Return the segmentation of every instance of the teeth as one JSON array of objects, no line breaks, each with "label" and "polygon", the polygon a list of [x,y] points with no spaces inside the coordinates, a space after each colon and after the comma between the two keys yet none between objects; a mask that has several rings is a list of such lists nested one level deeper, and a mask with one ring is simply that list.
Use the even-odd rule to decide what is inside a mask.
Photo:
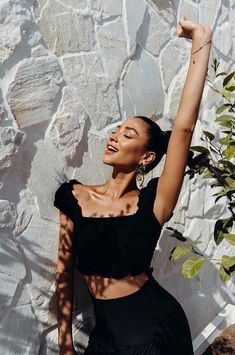
[{"label": "teeth", "polygon": [[119,151],[113,147],[109,145],[107,147],[108,149],[113,151],[115,152]]}]

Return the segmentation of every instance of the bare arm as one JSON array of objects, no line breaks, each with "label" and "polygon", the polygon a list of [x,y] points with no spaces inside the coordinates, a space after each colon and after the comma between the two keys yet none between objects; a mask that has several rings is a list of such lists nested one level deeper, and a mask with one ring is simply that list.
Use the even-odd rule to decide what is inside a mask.
[{"label": "bare arm", "polygon": [[160,223],[163,224],[169,219],[175,207],[182,186],[185,168],[188,156],[189,149],[193,133],[197,118],[205,81],[209,59],[210,47],[210,43],[206,45],[196,53],[192,54],[205,43],[211,40],[212,32],[209,27],[205,27],[187,20],[181,16],[180,24],[177,28],[178,36],[192,39],[192,49],[189,66],[176,118],[169,143],[163,172],[159,178],[157,194],[157,198],[154,204],[154,212]]},{"label": "bare arm", "polygon": [[74,264],[74,258],[72,250],[72,241],[71,236],[73,229],[73,222],[64,214],[60,212],[60,231],[58,252],[56,296],[57,296],[57,309],[58,327],[59,355],[75,355],[76,353],[73,347],[72,330],[72,319],[73,297],[74,290],[73,285],[74,280],[73,276]]}]

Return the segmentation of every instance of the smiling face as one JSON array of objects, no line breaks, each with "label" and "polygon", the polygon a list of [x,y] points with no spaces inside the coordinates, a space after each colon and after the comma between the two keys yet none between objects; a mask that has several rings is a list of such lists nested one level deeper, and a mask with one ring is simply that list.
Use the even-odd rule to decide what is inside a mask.
[{"label": "smiling face", "polygon": [[153,154],[147,154],[145,146],[148,138],[148,132],[147,134],[148,127],[147,123],[140,119],[135,117],[129,118],[124,121],[114,129],[107,142],[107,148],[104,153],[103,159],[103,163],[111,166],[120,168],[124,171],[129,172],[135,170],[138,164],[141,162],[145,164],[150,160],[152,161],[154,158]]}]

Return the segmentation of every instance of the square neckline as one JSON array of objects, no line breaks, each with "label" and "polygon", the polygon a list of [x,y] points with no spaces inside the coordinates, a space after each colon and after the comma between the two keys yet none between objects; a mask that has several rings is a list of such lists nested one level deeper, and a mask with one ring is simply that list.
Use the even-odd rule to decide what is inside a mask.
[{"label": "square neckline", "polygon": [[84,216],[82,213],[82,209],[77,199],[74,195],[72,191],[74,191],[74,185],[79,184],[83,185],[82,183],[75,179],[69,181],[70,189],[70,191],[75,203],[79,206],[80,210],[80,214],[83,219],[96,219],[98,220],[103,219],[105,220],[119,218],[134,217],[138,214],[140,207],[140,196],[142,189],[139,190],[139,192],[137,202],[137,209],[135,213],[127,215],[109,216],[100,217],[90,216]]}]

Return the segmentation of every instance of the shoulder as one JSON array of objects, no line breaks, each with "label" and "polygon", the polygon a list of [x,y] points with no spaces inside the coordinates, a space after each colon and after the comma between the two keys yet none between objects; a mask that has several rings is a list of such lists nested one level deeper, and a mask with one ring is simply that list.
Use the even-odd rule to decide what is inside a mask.
[{"label": "shoulder", "polygon": [[156,194],[159,178],[160,177],[155,177],[151,179],[150,179],[147,184],[146,187],[143,188],[143,193],[149,196],[150,195],[154,195]]},{"label": "shoulder", "polygon": [[62,196],[67,193],[74,189],[74,186],[79,185],[83,185],[78,180],[72,179],[67,181],[66,181],[60,184],[58,188],[57,188],[55,192],[55,196],[59,197]]},{"label": "shoulder", "polygon": [[158,183],[159,177],[155,177],[151,179],[148,181],[148,182],[146,186],[148,189],[152,189],[156,188]]},{"label": "shoulder", "polygon": [[58,186],[55,192],[55,199],[62,198],[66,193],[67,192],[70,190],[70,183],[68,182],[64,182],[60,184],[59,187]]},{"label": "shoulder", "polygon": [[152,208],[154,200],[155,199],[158,182],[158,177],[154,177],[148,181],[147,185],[141,189],[141,198],[142,204],[145,208],[150,207]]},{"label": "shoulder", "polygon": [[56,207],[63,212],[67,212],[70,208],[71,209],[74,204],[74,197],[72,192],[74,184],[79,184],[81,183],[76,180],[70,180],[60,184],[58,188],[56,189],[54,197],[54,206]]}]

